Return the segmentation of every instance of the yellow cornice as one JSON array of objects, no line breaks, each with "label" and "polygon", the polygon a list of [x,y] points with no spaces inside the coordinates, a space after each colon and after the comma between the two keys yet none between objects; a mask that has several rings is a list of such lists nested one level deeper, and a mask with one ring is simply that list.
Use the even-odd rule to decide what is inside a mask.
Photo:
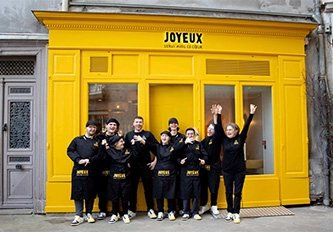
[{"label": "yellow cornice", "polygon": [[36,18],[50,30],[78,30],[99,31],[103,30],[138,31],[176,31],[197,32],[226,34],[261,35],[279,37],[299,37],[304,38],[309,32],[317,27],[317,24],[307,23],[281,22],[237,19],[221,18],[188,17],[184,16],[170,16],[150,15],[128,14],[104,13],[70,12],[40,11],[33,11]]}]

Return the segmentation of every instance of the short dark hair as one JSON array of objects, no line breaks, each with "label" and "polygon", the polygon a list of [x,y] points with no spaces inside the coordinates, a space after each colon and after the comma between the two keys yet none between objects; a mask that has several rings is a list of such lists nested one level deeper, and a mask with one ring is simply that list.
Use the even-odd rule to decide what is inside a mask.
[{"label": "short dark hair", "polygon": [[187,128],[185,132],[186,134],[188,130],[189,132],[190,130],[194,132],[195,134],[195,129],[193,128]]},{"label": "short dark hair", "polygon": [[137,119],[141,119],[143,122],[144,120],[142,116],[136,116],[135,115],[134,120]]}]

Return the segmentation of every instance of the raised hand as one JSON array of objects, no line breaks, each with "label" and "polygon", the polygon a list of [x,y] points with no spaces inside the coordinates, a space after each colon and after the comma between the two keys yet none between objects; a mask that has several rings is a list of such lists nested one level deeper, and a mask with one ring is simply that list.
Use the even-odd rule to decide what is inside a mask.
[{"label": "raised hand", "polygon": [[254,114],[257,108],[257,106],[253,104],[250,104],[250,114]]},{"label": "raised hand", "polygon": [[214,115],[216,115],[217,111],[217,105],[215,104],[213,104],[211,108],[211,113]]},{"label": "raised hand", "polygon": [[217,114],[221,114],[222,110],[222,106],[218,104],[216,107],[217,111]]}]

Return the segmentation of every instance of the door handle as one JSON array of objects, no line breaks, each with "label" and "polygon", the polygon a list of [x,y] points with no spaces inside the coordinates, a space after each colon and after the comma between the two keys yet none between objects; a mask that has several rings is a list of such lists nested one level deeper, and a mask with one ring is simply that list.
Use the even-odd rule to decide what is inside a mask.
[{"label": "door handle", "polygon": [[264,140],[263,139],[262,144],[265,150],[266,148],[266,140]]},{"label": "door handle", "polygon": [[6,123],[2,125],[2,129],[3,133],[5,131],[7,131],[7,123]]}]

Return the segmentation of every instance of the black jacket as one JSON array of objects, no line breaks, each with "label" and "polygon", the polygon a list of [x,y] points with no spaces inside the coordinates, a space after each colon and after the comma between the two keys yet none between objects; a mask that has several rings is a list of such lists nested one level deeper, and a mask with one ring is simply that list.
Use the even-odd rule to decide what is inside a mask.
[{"label": "black jacket", "polygon": [[243,129],[240,134],[236,135],[235,137],[230,139],[226,135],[223,130],[222,138],[222,142],[224,154],[223,158],[222,169],[223,172],[232,173],[236,173],[244,171],[246,171],[246,167],[244,153],[244,144],[247,137],[247,133],[251,122],[253,118],[253,114],[250,114],[246,121],[246,122]]}]

